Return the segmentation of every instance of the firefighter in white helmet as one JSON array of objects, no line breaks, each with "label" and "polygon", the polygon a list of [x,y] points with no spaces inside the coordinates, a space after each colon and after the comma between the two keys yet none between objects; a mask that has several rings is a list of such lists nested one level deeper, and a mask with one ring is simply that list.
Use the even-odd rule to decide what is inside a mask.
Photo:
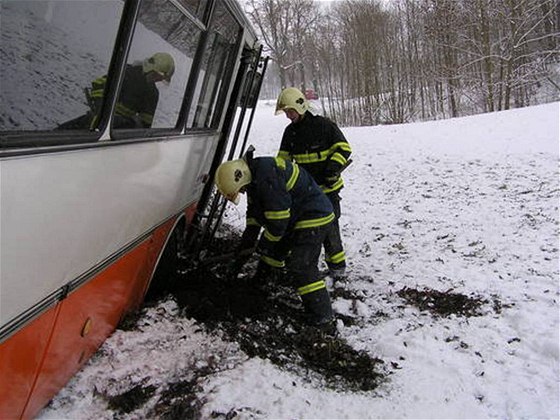
[{"label": "firefighter in white helmet", "polygon": [[[175,63],[173,57],[168,53],[162,52],[158,52],[143,61],[142,66],[143,72],[150,77],[155,81],[164,81],[169,83],[175,71]],[[150,75],[150,73],[156,73],[154,74]]]},{"label": "firefighter in white helmet", "polygon": [[284,113],[291,122],[285,129],[279,150],[277,155],[289,161],[295,161],[309,172],[320,186],[332,203],[336,217],[331,230],[324,243],[326,262],[332,277],[339,279],[345,279],[346,258],[343,247],[338,220],[341,214],[339,193],[344,184],[340,173],[350,164],[351,147],[343,134],[336,124],[328,119],[311,113],[309,103],[302,92],[298,88],[290,87],[282,90],[278,98],[276,108],[276,115]]},{"label": "firefighter in white helmet", "polygon": [[[329,295],[324,280],[320,278],[318,266],[322,242],[330,230],[330,226],[335,217],[331,203],[310,175],[296,164],[280,158],[266,157],[253,157],[249,153],[245,158],[222,163],[218,168],[215,175],[215,183],[221,194],[234,203],[239,203],[239,194],[246,193],[248,198],[246,227],[237,252],[240,256],[234,264],[238,272],[249,257],[245,250],[255,249],[260,256],[257,272],[252,281],[263,283],[272,277],[273,270],[286,267],[289,279],[297,289],[303,303],[308,323],[324,331],[333,333],[336,329]],[[287,251],[291,252],[289,260],[285,261]]]},{"label": "firefighter in white helmet", "polygon": [[[114,113],[112,124],[112,128],[151,128],[159,99],[159,91],[155,83],[161,82],[169,83],[175,71],[175,61],[169,53],[163,52],[158,52],[143,60],[135,62],[126,66],[123,80]],[[58,129],[73,129],[88,128],[93,129],[97,127],[100,118],[107,82],[107,76],[105,75],[94,80],[91,85],[91,89],[85,89],[90,110],[87,114],[60,125]]]}]

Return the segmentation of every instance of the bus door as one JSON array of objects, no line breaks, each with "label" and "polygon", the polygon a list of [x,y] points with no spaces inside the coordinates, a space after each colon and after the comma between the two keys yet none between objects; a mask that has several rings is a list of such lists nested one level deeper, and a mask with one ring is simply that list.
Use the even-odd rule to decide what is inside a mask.
[{"label": "bus door", "polygon": [[[262,57],[262,45],[255,49],[245,46],[242,54],[239,68],[228,108],[224,129],[215,156],[210,173],[212,175],[223,160],[230,160],[241,157],[246,151],[248,138],[258,99],[269,57]],[[219,194],[211,195],[215,190],[212,182],[208,182],[202,196],[194,219],[189,232],[187,251],[191,258],[198,259],[202,250],[209,247],[220,225],[227,201]]]}]

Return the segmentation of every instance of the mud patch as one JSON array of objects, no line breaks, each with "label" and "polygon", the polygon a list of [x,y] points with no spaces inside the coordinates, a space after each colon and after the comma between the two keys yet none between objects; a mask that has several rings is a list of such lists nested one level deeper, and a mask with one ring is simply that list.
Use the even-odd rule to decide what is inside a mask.
[{"label": "mud patch", "polygon": [[[466,317],[482,316],[488,311],[484,309],[491,301],[478,296],[468,296],[458,293],[452,293],[451,291],[443,292],[431,289],[418,290],[406,287],[397,292],[397,295],[402,298],[409,304],[417,307],[422,311],[427,311],[436,316],[445,317],[452,315],[456,315]],[[497,313],[499,309],[505,306],[495,299],[493,301],[493,308]]]},{"label": "mud patch", "polygon": [[109,409],[115,411],[116,416],[129,414],[143,407],[149,406],[147,417],[161,419],[196,419],[201,418],[201,411],[206,401],[197,395],[203,390],[199,383],[201,379],[217,371],[210,366],[198,370],[194,365],[191,370],[192,378],[188,380],[182,380],[177,382],[164,384],[159,387],[153,385],[145,386],[140,384],[120,394],[112,396],[104,395]]},{"label": "mud patch", "polygon": [[[236,280],[227,279],[228,260],[213,266],[203,265],[185,268],[181,286],[172,291],[185,316],[194,318],[210,331],[220,330],[230,339],[237,342],[248,356],[266,359],[285,369],[310,378],[329,388],[348,391],[366,391],[375,389],[384,379],[383,361],[351,347],[342,339],[328,335],[314,328],[306,326],[303,317],[303,308],[294,288],[289,285],[285,276],[279,275],[272,279],[250,279],[256,261],[249,262]],[[207,253],[207,259],[220,254],[222,249],[231,249],[232,239],[215,241],[214,250]]]},{"label": "mud patch", "polygon": [[123,393],[115,396],[106,397],[109,409],[113,410],[120,414],[127,414],[135,410],[145,404],[154,394],[157,388],[154,386],[148,386],[138,385]]},{"label": "mud patch", "polygon": [[204,373],[200,372],[195,375],[195,379],[182,381],[170,384],[160,397],[155,406],[150,412],[149,417],[160,419],[197,419],[201,417],[201,410],[206,402],[197,397],[197,393],[203,390],[198,384],[199,377],[207,376],[208,372]]}]

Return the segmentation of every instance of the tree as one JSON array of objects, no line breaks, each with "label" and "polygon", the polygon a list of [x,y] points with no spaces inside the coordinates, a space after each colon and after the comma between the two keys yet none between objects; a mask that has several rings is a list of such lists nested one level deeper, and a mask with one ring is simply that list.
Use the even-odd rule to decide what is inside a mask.
[{"label": "tree", "polygon": [[[262,38],[272,59],[277,65],[281,86],[294,85],[304,89],[310,84],[319,92],[323,112],[342,125],[367,125],[383,123],[400,123],[414,120],[457,116],[504,109],[560,99],[560,77],[552,71],[560,59],[559,49],[560,3],[556,0],[390,0],[342,0],[327,8],[318,6],[311,0],[246,0],[251,17],[262,34]],[[537,94],[547,85],[548,95],[542,97]]]},{"label": "tree", "polygon": [[247,0],[248,14],[259,30],[270,57],[277,64],[278,68],[281,86],[294,85],[299,85],[304,89],[306,84],[306,72],[305,63],[308,58],[308,52],[306,48],[308,44],[307,40],[311,35],[313,26],[319,15],[317,5],[311,0]]}]

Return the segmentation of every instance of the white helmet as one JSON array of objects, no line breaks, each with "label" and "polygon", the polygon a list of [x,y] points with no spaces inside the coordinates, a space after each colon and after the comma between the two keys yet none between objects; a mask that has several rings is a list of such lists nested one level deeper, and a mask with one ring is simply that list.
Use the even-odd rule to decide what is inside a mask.
[{"label": "white helmet", "polygon": [[163,77],[165,81],[169,82],[174,73],[175,69],[175,63],[173,58],[170,54],[163,52],[159,52],[144,60],[143,65],[143,72],[146,73],[153,71],[159,74]]},{"label": "white helmet", "polygon": [[287,109],[294,109],[299,115],[303,115],[309,108],[309,104],[304,95],[299,89],[292,87],[283,89],[278,98],[276,106],[275,115],[278,115]]},{"label": "white helmet", "polygon": [[242,188],[250,183],[252,179],[251,173],[247,162],[243,159],[236,159],[238,160],[228,161],[223,163],[217,168],[214,181],[220,193],[235,204],[239,204],[239,193]]}]

